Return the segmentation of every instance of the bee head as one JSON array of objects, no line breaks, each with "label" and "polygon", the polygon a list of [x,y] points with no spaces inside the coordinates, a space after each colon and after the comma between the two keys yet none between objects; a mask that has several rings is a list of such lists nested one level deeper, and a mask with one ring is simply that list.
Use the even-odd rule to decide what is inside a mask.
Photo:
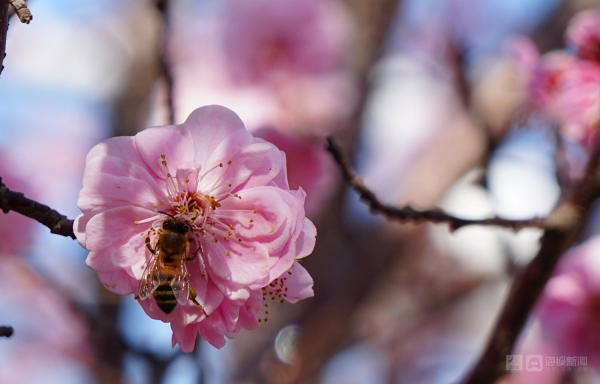
[{"label": "bee head", "polygon": [[176,233],[184,235],[188,233],[189,229],[188,225],[185,223],[178,220],[174,218],[168,218],[163,224],[163,229],[170,231],[176,232]]}]

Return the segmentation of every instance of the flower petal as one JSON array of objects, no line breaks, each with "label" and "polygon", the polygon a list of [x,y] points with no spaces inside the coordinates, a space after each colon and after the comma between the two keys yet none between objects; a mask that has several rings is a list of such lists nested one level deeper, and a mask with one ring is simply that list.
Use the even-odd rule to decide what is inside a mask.
[{"label": "flower petal", "polygon": [[194,147],[193,151],[195,155],[194,160],[196,164],[208,164],[212,152],[229,136],[235,131],[242,130],[249,135],[246,131],[243,123],[237,115],[229,109],[218,105],[212,105],[199,108],[192,112],[183,125],[187,127],[192,134]]},{"label": "flower petal", "polygon": [[314,293],[312,287],[314,283],[312,278],[303,266],[302,267],[296,260],[293,265],[285,276],[286,278],[285,283],[286,293],[285,297],[289,302],[294,303],[301,299],[314,296]]},{"label": "flower petal", "polygon": [[165,174],[164,169],[161,164],[161,155],[165,155],[168,167],[174,177],[179,164],[189,163],[194,161],[194,148],[191,134],[188,128],[184,125],[178,126],[165,126],[149,128],[139,133],[135,137],[136,147],[141,157],[157,178],[161,180],[165,180]]},{"label": "flower petal", "polygon": [[96,157],[89,161],[84,172],[83,187],[79,195],[78,206],[83,211],[102,206],[132,205],[152,210],[155,205],[164,206],[167,202],[167,195],[147,169],[137,164],[112,156]]}]

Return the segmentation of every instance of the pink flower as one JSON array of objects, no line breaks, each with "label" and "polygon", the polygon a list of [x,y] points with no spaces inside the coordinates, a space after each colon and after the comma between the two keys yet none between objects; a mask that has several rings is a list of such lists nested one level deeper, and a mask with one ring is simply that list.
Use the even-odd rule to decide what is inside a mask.
[{"label": "pink flower", "polygon": [[556,51],[550,52],[540,57],[533,43],[524,39],[519,39],[515,45],[516,57],[527,73],[529,98],[532,107],[536,110],[540,111],[558,123],[562,136],[571,141],[580,143],[587,148],[597,134],[596,125],[600,118],[600,65],[595,62],[579,59],[566,51]]},{"label": "pink flower", "polygon": [[600,13],[592,10],[581,12],[572,18],[566,32],[566,39],[568,43],[574,45],[577,50],[578,56],[584,59],[600,62]]},{"label": "pink flower", "polygon": [[[108,289],[122,295],[135,294],[149,317],[171,323],[174,344],[179,343],[183,351],[192,351],[197,332],[218,349],[225,344],[224,336],[233,337],[242,329],[255,329],[262,315],[262,297],[273,296],[293,302],[312,295],[312,279],[297,260],[311,253],[315,243],[316,229],[304,212],[305,192],[289,190],[286,176],[285,157],[275,146],[250,134],[236,114],[221,106],[209,106],[195,110],[182,125],[149,128],[133,137],[118,137],[107,140],[93,148],[87,156],[83,184],[77,204],[83,213],[75,221],[75,231],[80,244],[90,252],[87,262]],[[159,283],[152,284],[152,274],[144,275],[146,266],[158,258],[148,248],[160,255],[160,233],[176,230],[168,227],[174,223],[181,223],[175,233],[186,236],[189,244],[179,248],[190,261],[179,264],[180,272],[171,280],[155,272]],[[146,299],[140,287],[157,288],[183,294],[169,311],[158,306],[151,293]],[[197,294],[197,306],[193,301],[192,286]]]},{"label": "pink flower", "polygon": [[568,252],[560,263],[554,275],[547,284],[535,311],[540,320],[544,338],[554,343],[558,350],[558,356],[587,356],[589,365],[600,368],[600,237],[596,236]]},{"label": "pink flower", "polygon": [[339,3],[332,1],[308,0],[304,1],[286,0],[257,0],[253,1],[233,1],[229,3],[225,19],[225,48],[234,77],[243,82],[253,82],[269,80],[270,76],[284,75],[294,77],[300,75],[319,75],[338,70],[343,64],[350,41],[351,25],[348,13]]},{"label": "pink flower", "polygon": [[262,129],[256,132],[257,136],[274,144],[285,153],[288,162],[287,173],[290,185],[294,189],[300,187],[308,193],[305,206],[306,212],[309,217],[319,212],[333,190],[338,172],[331,156],[324,150],[324,140],[311,140],[288,135],[273,129]]}]

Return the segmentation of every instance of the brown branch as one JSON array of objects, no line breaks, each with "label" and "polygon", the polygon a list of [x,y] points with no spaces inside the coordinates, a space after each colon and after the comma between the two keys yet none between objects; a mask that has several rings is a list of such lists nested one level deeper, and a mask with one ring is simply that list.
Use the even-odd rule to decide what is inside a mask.
[{"label": "brown branch", "polygon": [[598,182],[598,177],[600,170],[600,140],[597,140],[583,179],[576,187],[570,201],[556,208],[547,219],[547,228],[541,241],[541,247],[536,256],[515,278],[504,307],[487,346],[480,359],[464,382],[465,384],[488,383],[494,383],[497,379],[506,374],[505,365],[506,355],[510,354],[521,331],[535,303],[542,291],[562,253],[574,242],[586,221],[593,203],[600,195],[600,186]]},{"label": "brown branch", "polygon": [[8,0],[0,0],[0,73],[1,75],[3,68],[4,70],[3,61],[6,55],[5,53],[7,33],[8,29],[9,9],[9,4]]},{"label": "brown branch", "polygon": [[9,1],[13,7],[21,23],[29,24],[32,19],[33,19],[32,15],[30,11],[27,7],[26,1],[24,0],[9,0]]},{"label": "brown branch", "polygon": [[169,124],[174,124],[175,114],[173,96],[174,80],[170,65],[167,57],[168,49],[169,21],[169,0],[156,0],[156,6],[160,13],[161,14],[163,26],[159,40],[159,61],[161,70],[167,86],[167,104],[169,112]]},{"label": "brown branch", "polygon": [[14,334],[14,330],[12,326],[0,326],[0,337],[5,337],[9,338]]},{"label": "brown branch", "polygon": [[458,218],[448,214],[438,208],[427,210],[417,210],[408,205],[401,208],[383,204],[376,196],[356,175],[348,160],[342,153],[339,147],[335,144],[331,138],[327,138],[327,149],[332,155],[342,171],[344,179],[349,186],[359,193],[360,199],[366,202],[369,206],[372,213],[376,213],[384,215],[387,219],[403,222],[414,222],[419,223],[423,222],[442,223],[447,223],[452,231],[468,225],[475,225],[498,226],[510,228],[516,231],[528,227],[532,227],[543,228],[545,224],[545,219],[536,218],[525,220],[509,220],[497,217],[477,220],[473,220]]},{"label": "brown branch", "polygon": [[5,186],[0,176],[0,209],[5,213],[13,211],[36,220],[50,229],[51,233],[61,235],[67,237],[76,238],[73,231],[73,220],[69,219],[65,216],[47,206],[27,198],[22,193],[11,191]]}]

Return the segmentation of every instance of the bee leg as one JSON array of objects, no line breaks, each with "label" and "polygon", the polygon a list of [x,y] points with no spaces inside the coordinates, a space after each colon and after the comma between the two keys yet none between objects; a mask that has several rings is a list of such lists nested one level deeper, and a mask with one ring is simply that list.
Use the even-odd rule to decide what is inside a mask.
[{"label": "bee leg", "polygon": [[148,234],[145,239],[145,242],[147,247],[153,255],[154,254],[156,253],[154,249],[153,250],[150,244],[150,238],[149,234]]},{"label": "bee leg", "polygon": [[190,284],[189,289],[189,297],[192,302],[198,307],[199,307],[207,318],[209,317],[209,316],[204,309],[196,300],[197,293],[196,292],[194,288]]},{"label": "bee leg", "polygon": [[201,250],[201,247],[200,247],[194,252],[193,252],[192,256],[191,256],[187,258],[186,259],[187,262],[191,261],[197,258],[198,254]]}]

